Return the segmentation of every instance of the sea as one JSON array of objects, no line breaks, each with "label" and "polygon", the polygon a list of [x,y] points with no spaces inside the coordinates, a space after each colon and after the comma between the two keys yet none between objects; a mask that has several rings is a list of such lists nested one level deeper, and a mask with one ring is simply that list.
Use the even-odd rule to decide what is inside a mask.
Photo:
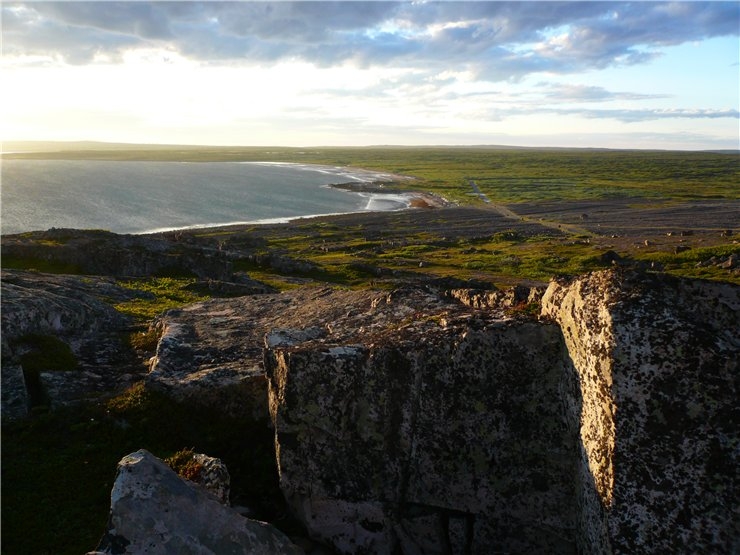
[{"label": "sea", "polygon": [[102,229],[115,232],[136,234],[179,229],[250,223],[276,223],[309,216],[374,211],[398,210],[409,207],[408,195],[360,193],[334,188],[330,184],[384,180],[391,178],[388,174],[319,165],[260,162],[161,162],[139,161],[41,160],[19,160],[7,159],[2,161],[0,188],[0,229],[3,235],[55,228]]}]

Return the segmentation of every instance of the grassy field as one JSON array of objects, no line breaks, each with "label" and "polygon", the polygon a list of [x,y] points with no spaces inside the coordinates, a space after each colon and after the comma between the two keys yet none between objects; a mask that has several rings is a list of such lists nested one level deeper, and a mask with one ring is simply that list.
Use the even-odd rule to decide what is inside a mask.
[{"label": "grassy field", "polygon": [[[740,199],[740,160],[738,155],[704,152],[599,150],[581,149],[517,149],[498,147],[382,147],[344,148],[225,147],[101,145],[93,143],[85,145],[45,146],[52,151],[5,154],[3,158],[46,159],[86,159],[142,161],[271,161],[321,164],[362,168],[415,177],[415,181],[398,183],[401,188],[426,190],[457,202],[469,204],[481,201],[471,195],[470,179],[474,181],[493,202],[510,203],[537,201],[622,198],[626,197],[668,200],[707,199]],[[10,142],[5,148],[13,150]]]}]

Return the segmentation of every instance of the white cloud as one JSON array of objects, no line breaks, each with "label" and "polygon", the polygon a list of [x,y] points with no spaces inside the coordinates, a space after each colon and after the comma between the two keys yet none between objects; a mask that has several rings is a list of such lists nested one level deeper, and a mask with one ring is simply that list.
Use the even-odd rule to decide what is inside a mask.
[{"label": "white cloud", "polygon": [[[95,129],[94,118],[101,123],[98,133],[140,133],[142,141],[189,142],[227,142],[248,136],[274,137],[284,132],[283,144],[331,142],[342,142],[350,133],[355,144],[427,141],[440,144],[464,136],[484,143],[486,137],[535,136],[546,126],[597,131],[617,124],[635,128],[642,124],[712,122],[727,139],[726,122],[737,124],[737,106],[712,101],[711,84],[692,91],[669,86],[670,79],[634,79],[627,84],[597,77],[647,66],[659,68],[663,53],[680,44],[703,44],[706,37],[737,36],[739,5],[733,2],[631,3],[589,2],[87,2],[3,3],[3,75],[14,86],[3,88],[3,132],[26,136],[43,128],[43,113],[50,133],[74,133]],[[685,68],[664,68],[675,73]]]}]

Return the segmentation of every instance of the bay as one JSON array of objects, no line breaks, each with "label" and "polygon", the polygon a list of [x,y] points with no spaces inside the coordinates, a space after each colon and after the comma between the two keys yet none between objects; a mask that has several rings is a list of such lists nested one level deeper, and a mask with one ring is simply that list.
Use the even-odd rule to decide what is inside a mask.
[{"label": "bay", "polygon": [[119,233],[141,233],[173,229],[247,223],[277,222],[307,216],[375,210],[396,210],[408,207],[408,198],[402,195],[382,195],[349,192],[327,186],[332,183],[361,182],[388,179],[389,175],[359,170],[301,164],[225,162],[137,162],[73,160],[3,160],[0,223],[2,235],[53,228],[104,229]]}]

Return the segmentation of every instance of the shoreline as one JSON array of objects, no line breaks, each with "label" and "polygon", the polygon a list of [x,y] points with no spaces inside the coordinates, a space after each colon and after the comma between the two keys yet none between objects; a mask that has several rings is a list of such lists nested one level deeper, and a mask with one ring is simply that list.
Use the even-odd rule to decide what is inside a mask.
[{"label": "shoreline", "polygon": [[[342,190],[369,198],[365,209],[354,211],[311,214],[302,215],[220,223],[198,224],[187,226],[170,227],[127,233],[131,235],[151,235],[181,231],[229,229],[258,225],[282,225],[304,220],[336,216],[345,216],[354,214],[389,213],[397,213],[405,210],[434,209],[448,208],[456,205],[435,194],[422,191],[403,191],[391,192],[383,187],[395,182],[389,181],[381,181],[379,182],[352,182],[336,184],[329,184],[324,186]],[[375,201],[382,201],[386,197],[400,197],[404,199],[404,204],[401,208],[381,209],[367,208]]]},{"label": "shoreline", "polygon": [[[327,175],[327,182],[319,186],[358,195],[364,200],[364,204],[348,211],[332,211],[322,212],[250,219],[225,221],[214,221],[203,223],[167,225],[127,231],[110,230],[115,233],[134,235],[146,235],[169,232],[207,229],[251,225],[265,225],[286,224],[293,221],[318,217],[373,212],[394,212],[402,210],[424,208],[440,208],[451,204],[441,197],[421,191],[404,190],[401,184],[416,180],[416,177],[399,175],[386,172],[343,166],[290,162],[252,161],[227,162],[228,163],[284,167]],[[16,235],[45,229],[21,229],[8,232],[2,231],[3,236]],[[66,225],[52,225],[52,227],[73,227]],[[72,228],[85,229],[78,224]],[[331,182],[332,178],[338,178],[336,182]]]}]

